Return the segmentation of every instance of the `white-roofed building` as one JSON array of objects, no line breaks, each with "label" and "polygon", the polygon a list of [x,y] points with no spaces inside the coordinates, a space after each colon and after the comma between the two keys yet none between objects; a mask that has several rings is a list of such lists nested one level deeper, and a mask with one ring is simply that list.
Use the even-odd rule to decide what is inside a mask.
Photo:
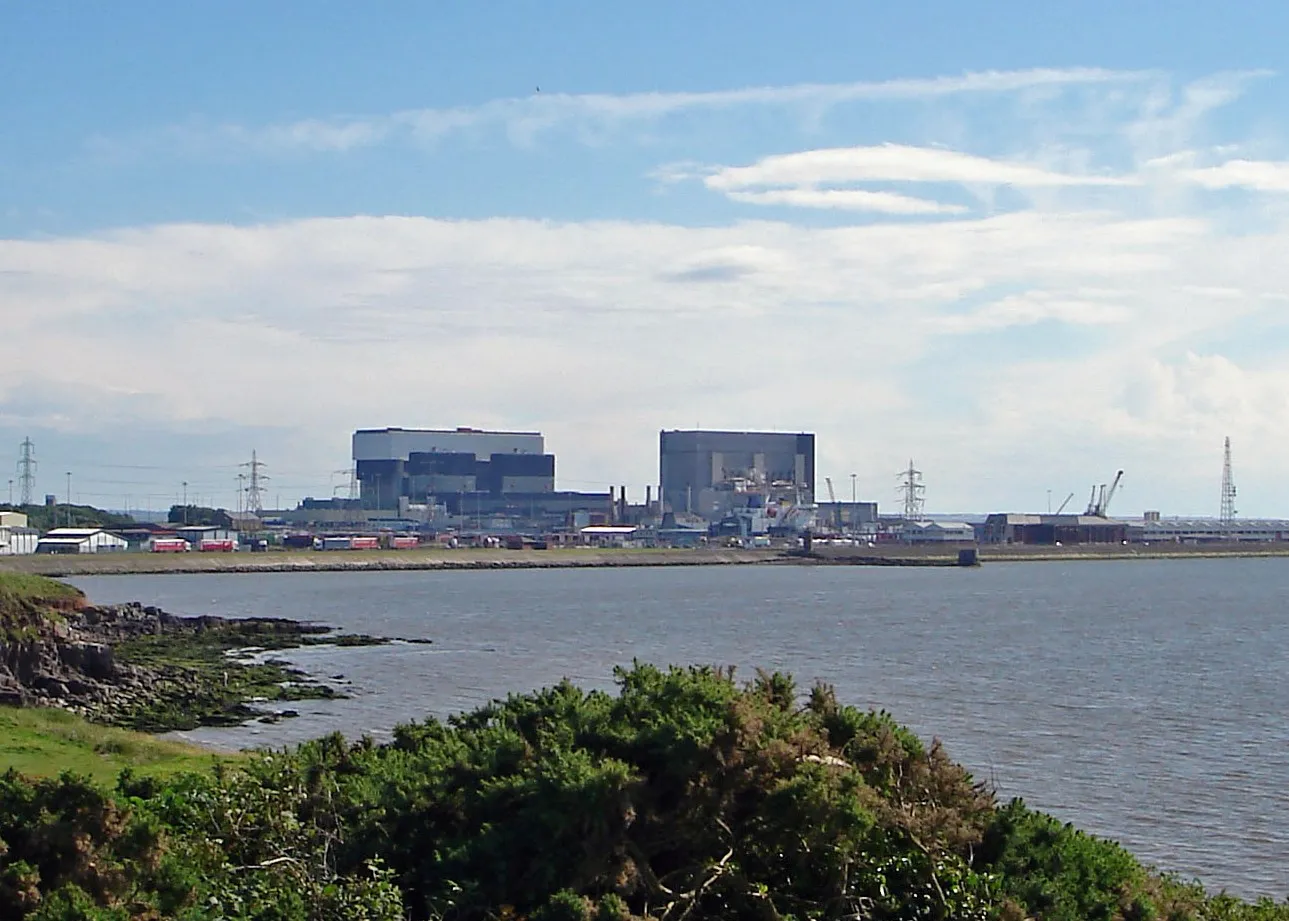
[{"label": "white-roofed building", "polygon": [[48,532],[39,539],[35,549],[35,553],[62,554],[75,554],[125,551],[129,545],[125,539],[98,528],[57,528]]}]

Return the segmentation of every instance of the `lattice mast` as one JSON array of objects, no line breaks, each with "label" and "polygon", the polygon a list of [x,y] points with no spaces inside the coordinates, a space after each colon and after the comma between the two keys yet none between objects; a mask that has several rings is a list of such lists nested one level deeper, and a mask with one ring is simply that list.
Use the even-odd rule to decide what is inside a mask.
[{"label": "lattice mast", "polygon": [[245,508],[246,513],[261,516],[263,512],[263,497],[266,490],[264,485],[270,478],[260,472],[267,466],[262,462],[258,461],[257,451],[252,451],[252,461],[239,465],[249,469],[249,484],[245,488],[246,499]]},{"label": "lattice mast", "polygon": [[1230,527],[1234,520],[1236,515],[1235,501],[1237,492],[1232,472],[1231,442],[1229,436],[1225,438],[1221,494],[1220,521],[1224,527]]},{"label": "lattice mast", "polygon": [[38,467],[34,451],[34,445],[29,437],[21,443],[19,459],[17,463],[17,468],[20,490],[20,505],[27,506],[32,505],[35,492],[35,474]]},{"label": "lattice mast", "polygon": [[914,460],[910,459],[908,467],[896,476],[901,480],[898,490],[903,495],[904,511],[904,520],[909,521],[921,521],[923,518],[925,486],[922,481],[922,472],[914,467]]}]

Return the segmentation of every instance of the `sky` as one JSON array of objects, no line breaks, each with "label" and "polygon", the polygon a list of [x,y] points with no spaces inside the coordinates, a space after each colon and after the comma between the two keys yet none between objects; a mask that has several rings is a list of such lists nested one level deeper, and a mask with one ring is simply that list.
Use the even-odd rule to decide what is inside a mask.
[{"label": "sky", "polygon": [[36,491],[85,502],[116,508],[163,508],[180,499],[232,507],[253,449],[266,466],[270,505],[345,493],[354,428],[467,426],[543,431],[563,489],[599,490],[626,483],[635,499],[656,479],[658,430],[692,427],[816,432],[819,476],[894,509],[898,471],[912,459],[924,473],[929,511],[1041,511],[1125,471],[1116,514],[1217,515],[1224,437],[1231,437],[1240,514],[1289,517],[1289,82],[1283,52],[1286,3],[740,2],[622,4],[546,2],[76,2],[0,0],[0,460],[14,478],[21,440],[31,437],[39,463]]}]

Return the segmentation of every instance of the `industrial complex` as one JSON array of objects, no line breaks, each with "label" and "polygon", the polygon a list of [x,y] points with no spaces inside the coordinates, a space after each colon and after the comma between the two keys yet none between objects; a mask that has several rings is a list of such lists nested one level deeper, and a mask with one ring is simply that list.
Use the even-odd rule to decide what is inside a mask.
[{"label": "industrial complex", "polygon": [[[631,500],[624,485],[591,492],[556,490],[556,457],[539,431],[386,427],[353,432],[349,496],[305,499],[293,509],[264,510],[262,463],[255,453],[238,479],[245,501],[218,522],[38,529],[27,526],[34,485],[34,447],[29,438],[21,445],[18,470],[23,501],[0,510],[0,555],[126,551],[217,552],[287,546],[320,549],[408,549],[426,544],[549,548],[566,545],[627,546],[796,546],[816,542],[868,546],[894,543],[1046,546],[1289,542],[1289,521],[1236,518],[1229,438],[1224,453],[1221,514],[1213,519],[1168,518],[1150,510],[1138,518],[1112,517],[1110,510],[1125,472],[1120,471],[1109,485],[1094,486],[1083,513],[1066,513],[1072,493],[1055,513],[993,513],[950,520],[925,513],[925,484],[912,461],[899,475],[902,508],[882,515],[877,502],[860,500],[852,476],[850,501],[839,500],[831,477],[824,477],[825,500],[816,479],[816,437],[813,433],[710,430],[662,430],[658,442],[658,482]],[[58,506],[52,494],[45,505]]]}]

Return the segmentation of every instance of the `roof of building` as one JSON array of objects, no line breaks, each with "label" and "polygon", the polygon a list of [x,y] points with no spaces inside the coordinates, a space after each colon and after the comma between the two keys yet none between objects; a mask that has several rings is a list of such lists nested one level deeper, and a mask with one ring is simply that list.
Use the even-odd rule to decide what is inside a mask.
[{"label": "roof of building", "polygon": [[471,434],[540,436],[541,432],[529,431],[511,431],[478,429],[467,427],[459,427],[452,429],[436,429],[392,427],[382,427],[384,428],[361,429],[356,430],[355,434],[376,434],[399,433],[428,434]]},{"label": "roof of building", "polygon": [[105,529],[101,528],[75,528],[66,527],[52,529],[46,533],[46,537],[55,538],[84,539],[102,533],[107,533]]},{"label": "roof of building", "polygon": [[1037,526],[1037,525],[1090,527],[1125,526],[1126,522],[1120,520],[1097,516],[1070,514],[1055,515],[1051,514],[998,513],[989,517],[986,522],[993,524],[999,519],[1003,519],[1005,524],[1010,525]]},{"label": "roof of building", "polygon": [[814,433],[804,432],[769,431],[726,430],[698,429],[687,430],[683,429],[671,430],[663,429],[659,434],[683,434],[706,435],[747,435],[751,436],[778,435],[796,436],[803,435],[813,436]]},{"label": "roof of building", "polygon": [[1281,519],[1234,519],[1228,523],[1219,518],[1202,517],[1198,518],[1162,518],[1157,521],[1135,519],[1129,522],[1132,526],[1158,530],[1179,530],[1183,529],[1202,530],[1256,530],[1279,531],[1289,530],[1289,520]]},{"label": "roof of building", "polygon": [[637,532],[639,529],[634,526],[589,526],[581,529],[579,533],[593,535],[625,535]]}]

